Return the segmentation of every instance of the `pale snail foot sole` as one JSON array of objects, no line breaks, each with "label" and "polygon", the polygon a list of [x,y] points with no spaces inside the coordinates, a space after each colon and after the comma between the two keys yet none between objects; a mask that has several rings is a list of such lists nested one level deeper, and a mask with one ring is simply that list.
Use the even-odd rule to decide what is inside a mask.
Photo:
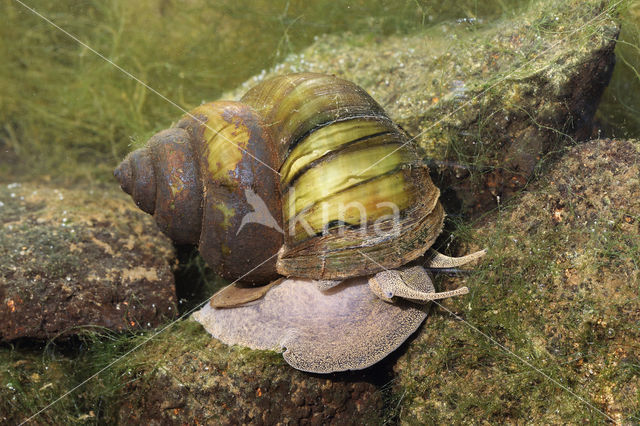
[{"label": "pale snail foot sole", "polygon": [[[421,324],[427,316],[428,305],[417,305],[402,300],[392,304],[381,300],[370,291],[367,278],[360,277],[345,281],[340,285],[323,292],[318,289],[315,281],[309,280],[285,279],[278,285],[274,286],[260,299],[232,309],[217,309],[208,304],[192,315],[212,336],[229,345],[242,345],[253,349],[283,351],[284,360],[298,370],[316,373],[326,373],[367,368],[381,360],[400,346]],[[433,284],[429,281],[422,284],[420,290],[424,292],[434,292]]]}]

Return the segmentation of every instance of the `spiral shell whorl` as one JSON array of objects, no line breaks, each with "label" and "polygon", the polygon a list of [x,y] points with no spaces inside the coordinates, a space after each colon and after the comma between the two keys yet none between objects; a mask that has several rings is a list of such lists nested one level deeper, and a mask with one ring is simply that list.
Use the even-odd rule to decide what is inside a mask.
[{"label": "spiral shell whorl", "polygon": [[154,216],[160,228],[176,242],[197,244],[204,259],[214,270],[227,279],[263,284],[280,275],[317,279],[338,279],[374,273],[386,268],[398,267],[420,256],[432,244],[442,229],[444,212],[438,200],[439,191],[433,184],[420,155],[405,133],[386,114],[373,98],[355,84],[332,76],[308,73],[274,77],[259,84],[247,92],[240,102],[222,101],[203,104],[181,119],[174,127],[156,134],[145,147],[130,154],[114,172],[124,190],[132,196],[140,208]]},{"label": "spiral shell whorl", "polygon": [[176,242],[182,244],[194,244],[199,240],[202,192],[199,181],[193,152],[188,135],[183,129],[172,128],[160,132],[153,136],[146,146],[129,154],[114,173],[124,191],[130,194],[138,206],[144,211],[153,215],[160,229]]},{"label": "spiral shell whorl", "polygon": [[[270,135],[260,116],[252,109],[243,103],[230,101],[219,101],[201,105],[177,123],[177,127],[186,131],[190,138],[196,154],[203,194],[202,207],[202,230],[198,242],[200,252],[209,265],[225,278],[263,284],[277,277],[275,266],[275,255],[282,244],[279,184],[277,172],[278,161]],[[257,199],[276,221],[271,228],[265,223],[245,220],[255,214]]]},{"label": "spiral shell whorl", "polygon": [[335,279],[367,274],[386,268],[398,267],[420,256],[432,244],[442,228],[444,212],[438,201],[439,191],[432,183],[427,168],[408,137],[386,114],[382,107],[360,87],[348,81],[321,74],[301,73],[275,77],[265,81],[248,91],[241,101],[254,108],[268,125],[280,157],[280,163],[283,221],[285,225],[285,244],[279,254],[277,268],[282,275],[320,279]]},{"label": "spiral shell whorl", "polygon": [[137,206],[146,213],[153,215],[155,208],[155,177],[148,150],[146,149],[140,149],[129,154],[114,171],[114,175],[120,184],[122,189],[133,198]]}]

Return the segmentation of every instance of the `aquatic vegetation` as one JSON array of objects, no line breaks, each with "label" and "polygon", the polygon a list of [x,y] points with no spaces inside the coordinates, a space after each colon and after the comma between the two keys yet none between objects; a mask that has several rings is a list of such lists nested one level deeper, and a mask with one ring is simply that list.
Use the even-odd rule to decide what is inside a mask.
[{"label": "aquatic vegetation", "polygon": [[604,94],[597,116],[602,123],[601,137],[636,138],[640,135],[640,101],[637,94],[640,93],[640,1],[624,2],[620,13],[622,30],[616,48],[616,65],[611,82]]},{"label": "aquatic vegetation", "polygon": [[317,35],[347,31],[382,36],[394,33],[408,33],[447,19],[481,15],[485,17],[513,11],[500,2],[485,4],[470,0],[463,0],[444,5],[410,1],[323,0],[311,2],[228,0],[217,2],[214,7],[204,0],[181,2],[161,0],[134,2],[124,0],[75,2],[69,1],[36,0],[25,2],[87,45],[81,45],[14,1],[5,0],[0,3],[0,60],[4,65],[0,70],[0,150],[0,177],[20,174],[28,177],[47,176],[57,179],[89,178],[110,179],[112,169],[125,154],[172,121],[181,111],[88,50],[92,48],[188,111],[204,101],[215,100],[222,92],[275,65],[286,56],[310,44]]},{"label": "aquatic vegetation", "polygon": [[[228,418],[250,409],[257,415],[287,397],[286,406],[293,419],[309,417],[320,407],[329,419],[349,404],[360,421],[418,422],[465,421],[598,422],[605,418],[555,386],[439,307],[400,358],[387,358],[374,373],[335,376],[328,380],[293,372],[275,352],[230,348],[210,338],[198,324],[183,320],[166,329],[117,335],[94,331],[65,343],[57,339],[43,345],[20,341],[0,346],[0,413],[12,423],[61,399],[42,414],[41,422],[113,422],[135,416],[139,419]],[[547,179],[528,196],[517,193],[512,202],[471,223],[449,216],[447,234],[438,244],[455,254],[476,248],[477,240],[491,247],[489,258],[463,281],[472,290],[470,297],[441,304],[618,421],[637,422],[640,417],[638,341],[638,209],[618,205],[630,195],[612,196],[621,180],[629,190],[633,178],[608,167],[624,162],[603,147],[622,145],[602,140],[584,158],[570,154],[573,175],[603,153],[612,161],[591,166],[581,182],[559,185]],[[210,9],[202,0],[133,2],[122,0],[76,2],[33,0],[35,8],[188,110],[234,87],[289,58],[300,68],[310,59],[299,54],[318,35],[331,60],[345,60],[350,70],[365,75],[366,61],[350,63],[336,49],[376,43],[390,35],[397,43],[421,31],[433,38],[435,49],[445,54],[450,45],[463,50],[460,40],[498,20],[520,15],[531,3],[461,1],[441,6],[420,1],[320,1],[312,3],[225,1]],[[124,155],[171,122],[181,112],[11,0],[0,1],[0,152],[0,179],[111,180],[111,170]],[[624,1],[617,5],[623,28],[617,48],[618,65],[600,111],[603,135],[638,136],[638,2]],[[490,159],[479,145],[465,146],[466,140],[481,141],[495,115],[480,101],[466,112],[478,114],[478,131],[473,135],[440,132],[470,165],[460,173],[473,172],[478,159]],[[425,103],[438,105],[448,93],[456,109],[473,89],[460,80],[447,87],[448,60],[436,63],[443,77],[432,80],[433,94]],[[183,289],[189,308],[212,293],[219,283],[214,279]],[[539,35],[562,34],[568,29],[545,9],[535,29]],[[536,98],[529,84],[513,84],[508,106],[523,115],[521,101]],[[180,274],[191,283],[202,278],[203,261],[187,256]],[[384,100],[402,112],[415,106],[411,100],[388,91]],[[519,60],[518,50],[503,49],[489,64]],[[52,258],[51,274],[61,274],[69,259]],[[461,284],[441,277],[435,286],[445,290]],[[536,166],[536,176],[546,178],[547,157]],[[548,129],[562,138],[563,126]],[[375,74],[362,77],[370,82],[384,77]],[[507,40],[520,48],[520,37]],[[576,2],[567,1],[564,8],[575,8]],[[406,72],[398,61],[396,73]],[[559,149],[554,159],[566,153]]]}]

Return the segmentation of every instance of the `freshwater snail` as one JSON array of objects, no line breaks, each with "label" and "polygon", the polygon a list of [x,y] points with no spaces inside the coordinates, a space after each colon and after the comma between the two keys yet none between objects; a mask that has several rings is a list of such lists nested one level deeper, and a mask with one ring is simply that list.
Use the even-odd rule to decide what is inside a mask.
[{"label": "freshwater snail", "polygon": [[[288,348],[284,358],[298,369],[321,372],[363,368],[378,361],[404,341],[426,317],[426,309],[400,300],[423,302],[466,292],[466,287],[452,292],[436,293],[424,267],[404,266],[423,255],[441,232],[444,216],[438,189],[433,183],[418,151],[405,133],[364,90],[351,82],[322,74],[304,73],[272,77],[249,90],[239,102],[221,101],[200,105],[173,127],[155,134],[145,147],[131,153],[113,173],[143,211],[153,214],[160,228],[176,242],[197,244],[205,261],[223,277],[238,282],[220,291],[196,318],[220,340],[265,349]],[[481,256],[483,251],[455,259],[433,252],[427,264],[432,268],[460,266]],[[365,345],[353,338],[354,330],[364,333]],[[336,339],[338,328],[348,333]]]}]

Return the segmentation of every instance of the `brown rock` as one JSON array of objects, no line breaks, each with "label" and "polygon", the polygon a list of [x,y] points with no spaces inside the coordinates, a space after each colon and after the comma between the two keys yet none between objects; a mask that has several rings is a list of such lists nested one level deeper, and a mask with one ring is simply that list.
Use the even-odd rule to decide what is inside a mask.
[{"label": "brown rock", "polygon": [[151,218],[138,211],[125,196],[116,191],[99,187],[90,187],[78,189],[57,189],[52,187],[13,183],[0,186],[0,340],[10,340],[22,337],[43,338],[73,334],[98,326],[120,331],[142,327],[154,327],[176,314],[176,300],[172,270],[173,248],[168,239],[159,233]]},{"label": "brown rock", "polygon": [[286,364],[278,353],[263,351],[254,351],[235,346],[230,348],[211,337],[195,322],[187,321],[175,326],[170,335],[157,339],[127,362],[131,364],[143,359],[146,365],[136,373],[141,379],[128,382],[118,416],[117,422],[123,424],[181,424],[185,422],[192,424],[362,424],[381,423],[383,405],[382,394],[376,385],[367,381],[367,373],[332,375],[312,375],[295,370]]}]

